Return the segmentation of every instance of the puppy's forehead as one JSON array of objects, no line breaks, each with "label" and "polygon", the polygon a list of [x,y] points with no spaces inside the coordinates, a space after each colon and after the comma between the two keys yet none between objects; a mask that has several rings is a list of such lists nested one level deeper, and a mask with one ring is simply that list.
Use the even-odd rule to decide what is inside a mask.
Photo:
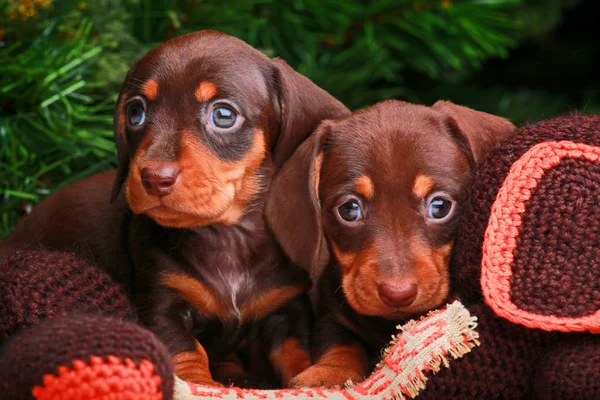
[{"label": "puppy's forehead", "polygon": [[148,53],[140,61],[134,77],[143,81],[154,80],[165,86],[182,85],[194,91],[202,81],[212,82],[230,95],[234,92],[249,91],[267,96],[267,87],[265,77],[268,72],[270,61],[266,56],[242,41],[227,35],[209,31],[185,35],[166,42]]},{"label": "puppy's forehead", "polygon": [[365,167],[374,163],[403,163],[397,156],[404,155],[413,158],[421,155],[425,152],[436,150],[452,143],[452,139],[446,131],[443,119],[440,114],[428,107],[397,101],[385,101],[355,113],[344,119],[335,123],[330,140],[332,151],[341,153],[353,158],[360,166]]},{"label": "puppy's forehead", "polygon": [[333,172],[336,180],[357,180],[366,175],[371,179],[376,192],[378,186],[393,187],[413,186],[416,176],[424,174],[428,176],[451,175],[457,173],[468,167],[468,160],[447,131],[444,119],[440,114],[428,107],[397,101],[387,101],[353,114],[349,117],[336,123],[329,139],[328,151],[330,158],[343,167],[337,172]]}]

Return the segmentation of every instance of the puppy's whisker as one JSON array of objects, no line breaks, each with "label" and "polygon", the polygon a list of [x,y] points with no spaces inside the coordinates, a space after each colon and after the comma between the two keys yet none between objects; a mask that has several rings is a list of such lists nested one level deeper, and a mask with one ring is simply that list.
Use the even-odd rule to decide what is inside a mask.
[{"label": "puppy's whisker", "polygon": [[215,178],[207,177],[206,180],[211,183],[216,185],[221,188],[223,188],[223,186],[220,182],[220,181]]},{"label": "puppy's whisker", "polygon": [[213,188],[224,196],[229,200],[231,201],[233,198],[225,193],[222,189],[224,189],[223,186],[217,179],[208,177],[205,179],[210,183],[214,185],[214,187]]},{"label": "puppy's whisker", "polygon": [[130,85],[139,89],[142,89],[142,86],[139,84],[135,83],[130,80],[126,81],[126,83]]},{"label": "puppy's whisker", "polygon": [[217,188],[215,188],[215,190],[222,194],[225,197],[229,200],[231,201],[232,199],[232,197],[231,197],[221,190]]}]

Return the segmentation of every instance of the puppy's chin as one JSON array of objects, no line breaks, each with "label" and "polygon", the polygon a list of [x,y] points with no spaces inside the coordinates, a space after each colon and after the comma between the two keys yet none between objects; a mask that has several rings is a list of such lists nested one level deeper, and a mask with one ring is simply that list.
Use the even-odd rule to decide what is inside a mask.
[{"label": "puppy's chin", "polygon": [[[243,215],[244,204],[239,204],[235,200],[235,190],[232,186],[229,190],[199,191],[192,197],[189,192],[183,193],[176,188],[170,195],[161,198],[146,194],[143,188],[132,181],[126,185],[125,195],[130,208],[136,214],[144,214],[151,218],[160,225],[167,227],[182,228],[191,228],[205,226],[216,223],[227,225],[235,225]],[[190,198],[196,200],[190,202]]]},{"label": "puppy's chin", "polygon": [[224,225],[235,225],[240,219],[242,214],[241,210],[235,207],[231,207],[219,215],[214,216],[208,213],[202,214],[192,214],[183,212],[164,206],[159,206],[143,212],[160,225],[167,227],[180,228],[192,228],[206,226],[211,224],[220,223]]}]

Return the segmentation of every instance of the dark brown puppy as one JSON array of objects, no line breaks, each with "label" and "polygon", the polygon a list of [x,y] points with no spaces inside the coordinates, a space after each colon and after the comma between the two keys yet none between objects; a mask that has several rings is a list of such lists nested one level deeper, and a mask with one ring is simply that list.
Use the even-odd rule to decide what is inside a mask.
[{"label": "dark brown puppy", "polygon": [[208,361],[223,373],[222,361],[235,360],[234,352],[243,348],[254,331],[267,346],[269,358],[283,384],[309,365],[307,320],[310,316],[310,304],[301,301],[310,283],[306,272],[291,263],[266,229],[263,213],[263,198],[275,171],[323,119],[340,117],[350,113],[342,104],[280,60],[271,59],[236,38],[208,30],[175,38],[151,51],[131,68],[122,87],[115,113],[115,136],[119,159],[119,170],[97,175],[59,191],[33,210],[0,246],[0,258],[18,245],[37,244],[56,249],[74,249],[103,267],[130,290],[145,322],[165,343],[173,355],[177,375],[182,379],[214,385]]},{"label": "dark brown puppy", "polygon": [[428,107],[396,101],[386,101],[336,121],[325,121],[284,165],[272,184],[266,208],[267,220],[280,244],[295,262],[310,271],[313,282],[313,302],[318,318],[313,339],[315,365],[294,378],[292,383],[297,386],[341,386],[349,379],[362,380],[379,351],[386,345],[399,322],[439,306],[448,297],[448,262],[464,187],[476,165],[499,139],[515,128],[508,120],[445,102]]}]

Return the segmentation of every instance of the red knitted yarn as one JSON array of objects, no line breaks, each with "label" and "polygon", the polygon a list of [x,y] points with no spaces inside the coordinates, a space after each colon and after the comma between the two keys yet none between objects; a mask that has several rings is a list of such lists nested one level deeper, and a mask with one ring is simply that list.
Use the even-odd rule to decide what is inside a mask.
[{"label": "red knitted yarn", "polygon": [[65,366],[58,367],[58,375],[47,374],[43,379],[43,385],[34,387],[32,394],[37,400],[51,400],[55,399],[70,400],[90,399],[103,400],[122,398],[133,400],[159,400],[164,398],[160,388],[161,378],[154,374],[154,366],[149,360],[142,360],[138,366],[132,360],[127,358],[124,362],[115,356],[108,356],[106,360],[99,357],[91,357],[89,364],[80,360],[74,361],[72,368]]},{"label": "red knitted yarn", "polygon": [[171,399],[174,385],[172,364],[167,349],[151,332],[135,324],[107,317],[83,315],[71,315],[43,321],[16,335],[4,345],[0,359],[0,399],[30,399],[32,393],[39,398],[46,398],[60,391],[62,398],[75,399],[77,394],[95,394],[88,398],[137,399]]},{"label": "red knitted yarn", "polygon": [[53,318],[77,311],[114,316],[118,318],[133,319],[134,315],[130,304],[123,290],[104,272],[90,265],[72,254],[60,252],[21,250],[6,258],[0,267],[0,344],[19,329],[30,326],[46,318]]}]

